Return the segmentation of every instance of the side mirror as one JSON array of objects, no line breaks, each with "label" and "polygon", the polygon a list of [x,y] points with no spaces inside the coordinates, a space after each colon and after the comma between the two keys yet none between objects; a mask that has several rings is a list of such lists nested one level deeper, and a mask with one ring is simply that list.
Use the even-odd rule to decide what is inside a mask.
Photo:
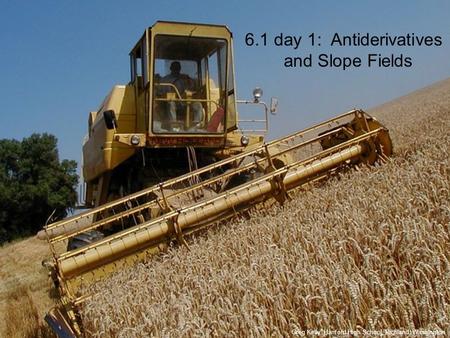
[{"label": "side mirror", "polygon": [[118,128],[117,127],[117,122],[114,110],[108,110],[103,112],[103,115],[106,127],[109,130]]},{"label": "side mirror", "polygon": [[270,110],[271,114],[276,115],[278,107],[278,99],[273,97],[272,96],[270,106]]}]

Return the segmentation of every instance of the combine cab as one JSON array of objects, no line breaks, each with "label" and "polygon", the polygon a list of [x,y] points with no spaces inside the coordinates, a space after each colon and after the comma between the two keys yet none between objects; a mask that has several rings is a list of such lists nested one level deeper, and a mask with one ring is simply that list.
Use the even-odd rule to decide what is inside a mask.
[{"label": "combine cab", "polygon": [[267,125],[267,112],[274,110],[276,100],[269,109],[260,99],[261,91],[255,90],[253,101],[236,101],[234,88],[231,34],[225,26],[219,26],[159,22],[146,31],[131,53],[131,83],[126,86],[116,86],[96,113],[90,113],[89,136],[83,147],[84,161],[83,171],[87,186],[86,201],[92,208],[88,211],[47,226],[38,235],[48,240],[53,257],[49,265],[52,278],[61,295],[61,304],[49,312],[45,319],[61,337],[83,336],[83,327],[77,311],[89,294],[84,293],[89,285],[152,254],[165,250],[171,242],[187,245],[186,236],[210,225],[229,218],[267,200],[273,199],[282,204],[289,196],[288,191],[310,182],[324,179],[340,170],[358,165],[384,162],[393,151],[387,128],[361,110],[354,110],[307,129],[267,143],[263,143],[264,127],[259,134],[244,134],[239,128],[236,103],[254,103],[264,106],[265,118],[251,121]]},{"label": "combine cab", "polygon": [[158,22],[146,31],[130,53],[131,81],[127,86],[115,86],[106,98],[97,112],[91,112],[89,118],[89,135],[83,147],[83,173],[86,184],[86,205],[97,206],[173,177],[186,173],[196,166],[203,166],[241,152],[248,148],[262,143],[264,134],[256,135],[244,135],[238,128],[232,54],[232,37],[230,31],[224,26],[200,25],[162,22]]}]

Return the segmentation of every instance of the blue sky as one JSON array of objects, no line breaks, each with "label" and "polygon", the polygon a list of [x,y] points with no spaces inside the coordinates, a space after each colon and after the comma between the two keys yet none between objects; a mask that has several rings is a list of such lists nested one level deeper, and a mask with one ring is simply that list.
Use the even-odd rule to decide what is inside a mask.
[{"label": "blue sky", "polygon": [[[79,161],[81,154],[81,142],[86,130],[88,112],[96,109],[114,84],[123,84],[129,81],[129,66],[128,53],[145,29],[157,20],[168,20],[226,24],[233,32],[235,40],[236,79],[239,98],[250,98],[253,87],[262,86],[266,100],[275,95],[280,100],[279,115],[271,118],[271,138],[299,129],[354,107],[369,108],[450,76],[450,1],[280,1],[274,2],[229,0],[225,1],[89,1],[43,0],[39,1],[2,1],[0,16],[0,100],[0,138],[22,139],[34,132],[50,132],[58,137],[61,157]],[[329,53],[365,57],[367,53],[404,54],[413,58],[413,66],[409,68],[360,68],[346,71],[325,69],[320,67],[287,69],[283,67],[283,57]],[[327,42],[335,32],[342,34],[360,33],[402,35],[408,33],[419,35],[441,35],[443,40],[441,47],[369,48],[349,47],[333,48],[327,47]],[[322,47],[301,46],[297,51],[287,47],[246,47],[244,41],[247,32],[258,34],[266,33],[270,38],[280,33],[306,36],[312,32],[322,36]]]}]

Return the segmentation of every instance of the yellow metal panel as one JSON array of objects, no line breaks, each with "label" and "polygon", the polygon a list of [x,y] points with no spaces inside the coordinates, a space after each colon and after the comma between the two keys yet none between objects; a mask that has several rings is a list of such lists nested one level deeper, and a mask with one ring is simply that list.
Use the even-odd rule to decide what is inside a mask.
[{"label": "yellow metal panel", "polygon": [[114,110],[118,126],[116,132],[121,133],[136,133],[136,120],[134,90],[132,86],[114,86],[110,93],[103,102],[97,114],[91,130],[89,138],[83,147],[83,155],[84,159],[83,174],[85,179],[89,181],[97,177],[107,171],[113,169],[135,153],[135,148],[113,141],[115,131],[106,128],[103,116],[103,112],[107,110]]},{"label": "yellow metal panel", "polygon": [[105,163],[109,163],[109,166],[107,166],[107,170],[110,170],[116,167],[132,155],[133,155],[137,148],[113,141],[110,147],[105,147],[104,151],[104,155]]}]

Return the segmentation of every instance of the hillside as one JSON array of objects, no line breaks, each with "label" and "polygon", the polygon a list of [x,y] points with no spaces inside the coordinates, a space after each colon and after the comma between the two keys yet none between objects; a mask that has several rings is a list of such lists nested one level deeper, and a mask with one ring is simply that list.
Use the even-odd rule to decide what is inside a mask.
[{"label": "hillside", "polygon": [[282,207],[275,205],[263,212],[254,212],[252,217],[212,229],[205,235],[192,239],[189,250],[184,247],[173,248],[166,254],[122,272],[94,287],[98,293],[83,309],[83,319],[90,335],[139,337],[143,335],[184,336],[277,336],[293,334],[308,330],[354,330],[413,329],[446,330],[450,324],[450,245],[449,234],[450,212],[449,161],[450,135],[450,79],[370,110],[391,130],[396,155],[385,165],[347,173],[317,188],[298,191],[292,195],[293,199]]},{"label": "hillside", "polygon": [[[242,219],[228,225],[214,228],[189,242],[190,250],[181,246],[117,275],[94,287],[101,292],[83,308],[84,321],[90,335],[138,337],[152,334],[172,337],[198,335],[248,336],[289,335],[307,329],[377,329],[414,328],[443,329],[450,327],[450,188],[449,184],[450,114],[450,78],[370,110],[390,129],[396,155],[386,165],[350,172],[319,187],[290,194],[294,198],[282,208],[275,204],[265,212],[254,212],[251,219]],[[45,242],[32,238],[0,247],[0,337],[19,337],[48,336],[48,330],[42,327],[43,314],[52,304],[50,285],[41,261],[50,254]]]},{"label": "hillside", "polygon": [[45,337],[49,336],[49,331],[43,322],[45,311],[55,304],[51,297],[52,289],[48,278],[46,269],[41,265],[42,260],[49,256],[49,251],[47,243],[34,238],[30,238],[24,240],[4,245],[0,249],[0,312],[1,316],[0,321],[0,337]]}]

